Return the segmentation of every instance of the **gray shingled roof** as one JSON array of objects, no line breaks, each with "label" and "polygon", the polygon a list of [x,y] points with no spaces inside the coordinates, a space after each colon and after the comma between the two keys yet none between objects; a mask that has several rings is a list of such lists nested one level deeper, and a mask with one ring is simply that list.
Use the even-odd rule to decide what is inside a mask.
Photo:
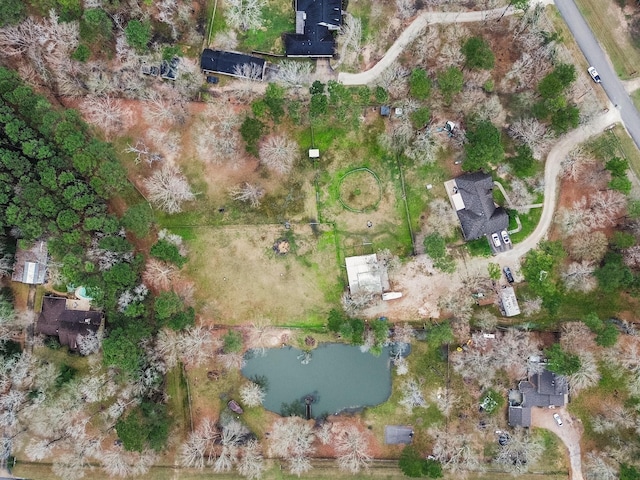
[{"label": "gray shingled roof", "polygon": [[233,76],[237,76],[237,68],[241,67],[245,64],[254,64],[261,73],[260,79],[263,79],[265,60],[261,58],[249,55],[233,52],[208,49],[202,50],[200,66],[205,73],[218,73]]},{"label": "gray shingled roof", "polygon": [[568,384],[565,377],[559,376],[545,369],[541,373],[532,375],[529,380],[519,382],[518,391],[522,396],[522,401],[518,405],[516,400],[517,396],[510,392],[509,397],[510,402],[509,413],[509,424],[512,426],[523,426],[527,427],[531,425],[531,408],[535,407],[564,406],[567,400],[568,390]]},{"label": "gray shingled roof", "polygon": [[465,239],[473,240],[489,234],[507,229],[509,222],[508,216],[503,207],[496,207],[493,198],[493,180],[491,175],[480,172],[476,172],[463,175],[455,179],[458,191],[464,203],[465,208],[457,211]]},{"label": "gray shingled roof", "polygon": [[296,16],[296,34],[285,34],[284,40],[286,55],[290,57],[330,57],[335,54],[335,42],[334,31],[339,30],[342,23],[342,17],[341,0],[296,0],[295,4]]},{"label": "gray shingled roof", "polygon": [[531,409],[527,407],[519,406],[510,406],[508,412],[508,423],[510,426],[514,426],[531,427]]}]

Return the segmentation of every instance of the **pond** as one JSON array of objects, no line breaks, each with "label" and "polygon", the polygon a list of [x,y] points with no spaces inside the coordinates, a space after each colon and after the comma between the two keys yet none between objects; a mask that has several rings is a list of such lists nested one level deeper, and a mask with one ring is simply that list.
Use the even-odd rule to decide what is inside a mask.
[{"label": "pond", "polygon": [[248,354],[246,365],[242,371],[245,377],[252,379],[258,376],[266,377],[268,384],[267,392],[263,404],[266,409],[282,415],[283,404],[294,404],[303,410],[305,396],[312,395],[311,416],[316,417],[326,413],[335,414],[342,411],[377,405],[386,401],[391,394],[391,366],[389,348],[384,348],[380,357],[361,352],[359,347],[340,344],[323,344],[310,352],[310,357],[300,350],[290,347],[266,350],[265,356]]}]

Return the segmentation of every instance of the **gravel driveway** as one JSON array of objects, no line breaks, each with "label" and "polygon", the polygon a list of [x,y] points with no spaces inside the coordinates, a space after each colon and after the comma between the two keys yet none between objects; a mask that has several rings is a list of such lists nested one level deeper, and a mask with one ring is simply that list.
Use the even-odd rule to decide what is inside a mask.
[{"label": "gravel driveway", "polygon": [[[577,419],[572,418],[565,407],[553,409],[537,408],[532,408],[532,426],[546,429],[557,435],[567,448],[569,453],[571,470],[570,477],[571,480],[583,480],[581,461],[581,456],[580,441],[583,430],[581,422]],[[554,412],[560,414],[563,422],[562,426],[557,425],[553,417]]]}]

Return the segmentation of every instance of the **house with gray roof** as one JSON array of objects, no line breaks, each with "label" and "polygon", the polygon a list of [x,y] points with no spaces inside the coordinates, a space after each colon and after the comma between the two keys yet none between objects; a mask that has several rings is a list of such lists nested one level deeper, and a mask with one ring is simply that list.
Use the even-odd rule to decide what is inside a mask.
[{"label": "house with gray roof", "polygon": [[546,408],[563,406],[568,403],[568,383],[566,377],[558,375],[550,371],[545,368],[542,372],[531,375],[528,380],[524,380],[518,383],[518,390],[509,390],[509,398],[508,423],[513,427],[518,426],[527,427],[531,427],[531,409],[534,407]]},{"label": "house with gray roof", "polygon": [[258,57],[235,52],[228,51],[214,50],[206,48],[201,55],[200,65],[202,70],[205,74],[222,74],[234,77],[243,78],[249,78],[263,81],[266,69],[266,61]]},{"label": "house with gray roof", "polygon": [[287,57],[302,57],[309,58],[334,57],[336,46],[335,34],[342,26],[342,0],[294,0],[296,32],[284,35],[285,52]]},{"label": "house with gray roof", "polygon": [[506,210],[495,203],[493,197],[493,191],[494,183],[491,175],[479,172],[465,174],[456,178],[453,182],[452,190],[450,194],[452,203],[457,213],[465,240],[474,240],[493,233],[508,229],[509,219]]}]

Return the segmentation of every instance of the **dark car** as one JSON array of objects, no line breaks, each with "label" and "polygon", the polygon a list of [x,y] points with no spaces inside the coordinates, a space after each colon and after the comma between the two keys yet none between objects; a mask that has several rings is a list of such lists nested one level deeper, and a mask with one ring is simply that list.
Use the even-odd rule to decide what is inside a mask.
[{"label": "dark car", "polygon": [[218,77],[214,76],[207,76],[206,81],[210,84],[217,84],[219,81]]},{"label": "dark car", "polygon": [[513,283],[514,282],[514,278],[512,273],[509,267],[505,267],[503,270],[505,276],[509,283]]}]

